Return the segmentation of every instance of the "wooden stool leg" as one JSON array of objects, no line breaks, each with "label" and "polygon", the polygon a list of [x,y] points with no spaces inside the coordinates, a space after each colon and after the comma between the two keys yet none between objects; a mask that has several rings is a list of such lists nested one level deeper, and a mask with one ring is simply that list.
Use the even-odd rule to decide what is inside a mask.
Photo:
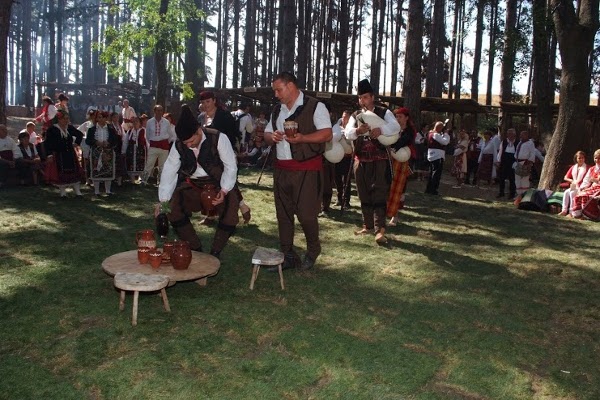
[{"label": "wooden stool leg", "polygon": [[139,291],[135,290],[137,291],[134,291],[133,304],[132,322],[132,326],[136,326],[137,324],[138,304]]},{"label": "wooden stool leg", "polygon": [[256,281],[258,274],[260,266],[261,265],[255,264],[253,265],[252,278],[251,276],[250,290],[253,290],[255,281]]},{"label": "wooden stool leg", "polygon": [[282,269],[282,264],[279,264],[278,269],[280,280],[281,289],[284,290],[285,290],[283,274]]},{"label": "wooden stool leg", "polygon": [[121,290],[120,293],[119,310],[122,311],[124,310],[125,304],[125,297],[126,293],[125,290]]},{"label": "wooden stool leg", "polygon": [[162,289],[161,290],[161,294],[163,302],[164,307],[167,312],[171,312],[170,308],[166,292],[164,288]]}]

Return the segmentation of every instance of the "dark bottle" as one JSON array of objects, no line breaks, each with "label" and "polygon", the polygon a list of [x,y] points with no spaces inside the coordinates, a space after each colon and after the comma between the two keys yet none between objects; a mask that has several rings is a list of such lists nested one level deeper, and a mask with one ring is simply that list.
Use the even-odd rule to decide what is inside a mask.
[{"label": "dark bottle", "polygon": [[158,235],[162,238],[168,237],[167,236],[169,232],[169,221],[166,214],[162,212],[157,215],[156,220],[156,231]]}]

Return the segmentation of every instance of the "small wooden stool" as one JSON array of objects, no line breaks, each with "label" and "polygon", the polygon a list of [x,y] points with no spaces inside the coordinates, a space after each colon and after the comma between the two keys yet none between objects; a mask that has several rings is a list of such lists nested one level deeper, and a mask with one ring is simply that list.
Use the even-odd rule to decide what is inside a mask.
[{"label": "small wooden stool", "polygon": [[281,289],[283,290],[285,289],[282,269],[282,265],[284,260],[284,254],[278,250],[270,249],[262,247],[258,247],[255,251],[253,255],[252,262],[253,267],[252,276],[250,284],[250,289],[253,290],[255,281],[256,281],[260,267],[261,265],[268,266],[278,266],[278,270],[279,274]]},{"label": "small wooden stool", "polygon": [[132,326],[136,326],[137,324],[138,302],[139,292],[154,291],[160,291],[164,307],[167,312],[170,312],[170,308],[165,289],[169,282],[169,277],[162,275],[153,275],[137,273],[117,273],[114,277],[114,283],[115,287],[121,290],[120,296],[119,309],[123,312],[125,304],[125,291],[134,291],[133,303]]}]

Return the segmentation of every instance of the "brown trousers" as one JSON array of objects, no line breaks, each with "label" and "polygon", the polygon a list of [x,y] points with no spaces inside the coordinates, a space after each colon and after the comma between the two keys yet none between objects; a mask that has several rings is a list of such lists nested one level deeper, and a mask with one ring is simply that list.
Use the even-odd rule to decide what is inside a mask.
[{"label": "brown trousers", "polygon": [[361,209],[363,216],[363,227],[367,229],[373,229],[378,230],[386,227],[386,222],[385,218],[386,210],[386,205],[391,182],[391,173],[389,164],[389,160],[376,160],[378,161],[366,162],[360,161],[354,165],[355,178],[358,194],[361,204]]},{"label": "brown trousers", "polygon": [[[202,251],[202,244],[190,220],[192,213],[201,211],[200,190],[186,182],[183,182],[176,188],[170,201],[170,205],[171,211],[167,215],[177,235],[180,239],[188,241],[192,250]],[[239,197],[234,187],[225,197],[224,204],[220,207],[219,222],[215,234],[211,248],[211,254],[218,255],[223,249],[227,243],[229,238],[234,232],[239,220],[238,212],[239,204]]]},{"label": "brown trousers", "polygon": [[274,196],[278,226],[281,252],[298,260],[299,258],[293,249],[294,239],[294,216],[296,215],[302,227],[307,243],[306,255],[315,261],[321,252],[319,234],[318,215],[320,211],[323,190],[322,177],[322,171],[291,171],[275,168],[274,173]]},{"label": "brown trousers", "polygon": [[333,188],[335,177],[335,164],[332,163],[326,160],[323,160],[323,196],[322,211],[329,211],[333,194]]}]

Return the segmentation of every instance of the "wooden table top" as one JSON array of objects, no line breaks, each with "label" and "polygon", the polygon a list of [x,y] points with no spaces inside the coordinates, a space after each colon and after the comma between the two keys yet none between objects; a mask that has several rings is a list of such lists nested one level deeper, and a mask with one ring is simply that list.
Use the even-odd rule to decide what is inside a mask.
[{"label": "wooden table top", "polygon": [[102,263],[102,267],[105,272],[113,277],[118,272],[133,273],[140,273],[152,275],[167,275],[172,283],[180,281],[197,280],[216,275],[220,267],[220,262],[216,257],[200,252],[192,251],[192,259],[189,268],[185,270],[175,270],[170,263],[162,264],[158,269],[154,269],[148,264],[139,264],[137,257],[137,249],[115,254],[105,259]]}]

